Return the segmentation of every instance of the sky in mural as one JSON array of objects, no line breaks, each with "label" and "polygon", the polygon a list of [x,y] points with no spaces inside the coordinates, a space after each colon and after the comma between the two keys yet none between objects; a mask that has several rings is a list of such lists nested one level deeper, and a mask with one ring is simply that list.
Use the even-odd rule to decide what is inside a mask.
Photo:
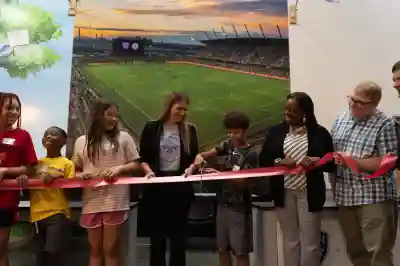
[{"label": "sky in mural", "polygon": [[266,37],[279,37],[278,26],[283,37],[287,37],[287,0],[145,0],[121,0],[117,1],[107,0],[79,0],[78,5],[78,13],[76,17],[76,36],[80,26],[80,36],[92,37],[101,35],[106,38],[111,38],[119,36],[148,36],[154,38],[159,38],[171,36],[188,36],[192,41],[207,38],[204,32],[208,32],[208,38],[235,37],[236,33],[240,36],[264,37],[262,31]]}]

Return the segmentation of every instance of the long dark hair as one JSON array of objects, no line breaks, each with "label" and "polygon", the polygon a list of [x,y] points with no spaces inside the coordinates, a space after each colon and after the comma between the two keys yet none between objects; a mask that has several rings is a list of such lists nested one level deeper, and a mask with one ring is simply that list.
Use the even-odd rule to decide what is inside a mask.
[{"label": "long dark hair", "polygon": [[293,92],[287,96],[287,100],[292,99],[296,100],[300,108],[304,114],[305,122],[304,124],[308,130],[310,130],[315,129],[318,125],[314,110],[314,104],[311,98],[307,93],[303,92]]},{"label": "long dark hair", "polygon": [[[20,110],[22,107],[21,102],[19,98],[16,94],[12,93],[10,93],[0,92],[0,119],[1,117],[0,126],[0,132],[4,132],[6,128],[6,121],[4,121],[4,117],[5,118],[3,113],[4,105],[8,104],[10,105],[13,99],[16,99],[20,107]],[[21,113],[17,121],[17,127],[20,128],[21,126],[21,119],[22,113]]]},{"label": "long dark hair", "polygon": [[109,139],[112,144],[114,144],[114,152],[118,151],[119,147],[118,137],[119,133],[119,128],[117,124],[111,131],[106,131],[104,127],[104,116],[106,110],[112,107],[117,107],[117,105],[113,103],[101,100],[97,100],[93,106],[93,110],[91,122],[88,132],[87,131],[86,144],[87,154],[89,159],[93,164],[98,157],[101,147],[102,139],[105,135]]},{"label": "long dark hair", "polygon": [[[189,105],[190,101],[188,95],[182,92],[172,92],[171,94],[167,96],[167,97],[162,115],[159,120],[164,123],[168,121],[170,117],[170,112],[173,105],[180,102],[184,102]],[[186,120],[186,118],[184,118],[184,120],[178,125],[180,130],[183,144],[184,145],[183,150],[188,153],[190,152],[190,139],[189,126]]]}]

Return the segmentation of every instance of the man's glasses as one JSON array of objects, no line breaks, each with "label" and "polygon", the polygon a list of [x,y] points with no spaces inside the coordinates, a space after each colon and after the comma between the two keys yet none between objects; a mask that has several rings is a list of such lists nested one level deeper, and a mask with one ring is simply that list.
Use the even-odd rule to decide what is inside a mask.
[{"label": "man's glasses", "polygon": [[359,106],[365,106],[369,104],[371,104],[374,102],[372,101],[364,101],[356,99],[355,98],[351,96],[347,96],[348,101]]}]

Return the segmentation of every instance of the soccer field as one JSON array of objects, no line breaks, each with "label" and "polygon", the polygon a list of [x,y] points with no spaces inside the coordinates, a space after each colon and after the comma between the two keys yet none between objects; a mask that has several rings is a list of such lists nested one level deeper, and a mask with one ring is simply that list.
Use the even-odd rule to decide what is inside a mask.
[{"label": "soccer field", "polygon": [[84,70],[89,79],[90,86],[95,88],[102,98],[118,103],[121,117],[138,135],[146,122],[151,119],[157,119],[162,112],[166,95],[174,91],[182,91],[187,93],[190,98],[189,120],[196,125],[201,146],[218,140],[226,135],[221,122],[225,113],[233,109],[240,109],[248,113],[252,120],[251,134],[258,133],[273,123],[280,121],[283,115],[283,109],[286,96],[289,92],[289,81],[270,79],[263,77],[186,64],[139,63],[133,64],[88,64]]}]

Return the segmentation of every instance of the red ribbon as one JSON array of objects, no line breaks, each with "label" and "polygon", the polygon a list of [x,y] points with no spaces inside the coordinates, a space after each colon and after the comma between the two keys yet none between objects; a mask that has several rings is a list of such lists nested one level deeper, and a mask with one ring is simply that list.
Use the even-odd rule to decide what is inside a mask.
[{"label": "red ribbon", "polygon": [[[266,177],[293,174],[298,174],[302,172],[306,172],[318,167],[322,166],[333,160],[335,156],[339,156],[352,171],[356,173],[360,173],[355,160],[351,157],[341,153],[328,153],[323,157],[313,166],[306,169],[301,166],[297,166],[296,168],[289,168],[281,166],[249,169],[238,171],[226,172],[222,172],[200,175],[192,175],[185,178],[182,176],[156,177],[149,179],[141,177],[117,177],[110,182],[101,178],[97,178],[89,180],[84,180],[76,178],[64,179],[57,179],[46,185],[39,179],[29,179],[26,186],[21,187],[15,179],[5,179],[0,182],[0,190],[42,189],[51,188],[75,188],[96,187],[100,187],[108,185],[121,185],[144,184],[160,183],[183,182],[190,182],[214,180],[237,179],[259,177]],[[365,178],[368,179],[375,178],[386,173],[396,165],[397,156],[388,155],[382,158],[380,166],[378,170]]]}]

